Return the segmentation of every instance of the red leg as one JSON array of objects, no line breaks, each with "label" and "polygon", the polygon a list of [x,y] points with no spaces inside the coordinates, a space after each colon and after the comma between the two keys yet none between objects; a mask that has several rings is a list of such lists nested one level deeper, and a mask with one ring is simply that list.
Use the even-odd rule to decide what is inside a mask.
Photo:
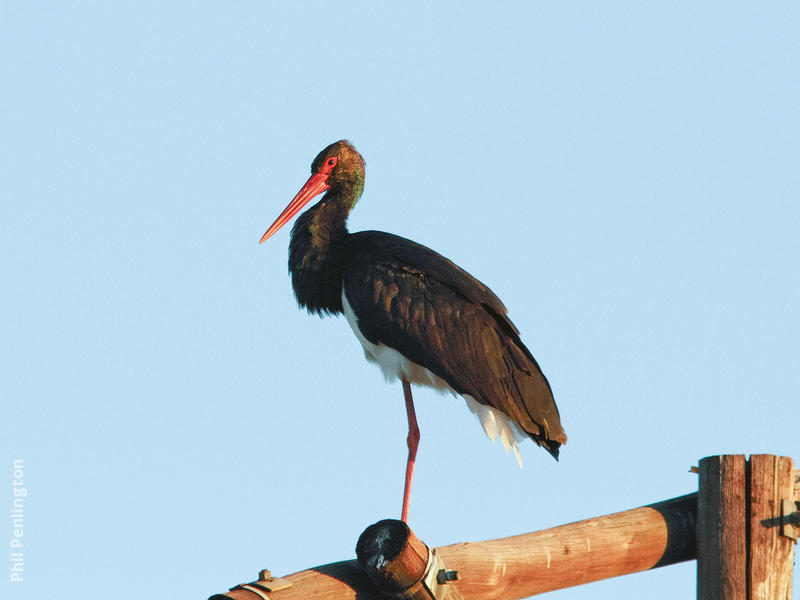
[{"label": "red leg", "polygon": [[408,451],[409,449],[406,469],[405,482],[401,520],[407,523],[411,486],[417,450],[420,438],[420,432],[417,424],[410,384],[406,380],[402,380],[403,389],[408,420],[409,430],[407,439]]}]

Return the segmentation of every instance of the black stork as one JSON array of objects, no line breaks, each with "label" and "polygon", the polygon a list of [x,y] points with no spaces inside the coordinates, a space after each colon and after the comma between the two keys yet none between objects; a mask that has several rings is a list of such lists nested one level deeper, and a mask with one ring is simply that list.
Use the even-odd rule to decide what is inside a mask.
[{"label": "black stork", "polygon": [[319,316],[343,314],[363,347],[367,360],[378,364],[387,379],[398,379],[402,382],[408,421],[408,452],[401,519],[407,521],[412,478],[419,437],[410,384],[428,386],[463,396],[490,439],[500,438],[506,449],[512,449],[522,467],[516,442],[529,437],[558,460],[559,446],[567,441],[549,383],[511,321],[503,304],[489,288],[443,256],[424,246],[398,236],[378,231],[347,232],[346,219],[363,192],[366,162],[350,142],[342,140],[328,146],[312,161],[310,178],[259,241],[265,242],[316,196],[326,191],[320,201],[298,218],[292,230],[289,251],[289,269],[298,305]]}]

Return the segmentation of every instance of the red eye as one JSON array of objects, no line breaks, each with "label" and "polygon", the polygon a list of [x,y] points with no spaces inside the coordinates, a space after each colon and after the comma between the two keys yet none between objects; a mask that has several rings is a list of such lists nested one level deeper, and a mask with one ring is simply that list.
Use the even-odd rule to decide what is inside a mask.
[{"label": "red eye", "polygon": [[323,173],[330,173],[336,165],[338,161],[338,157],[333,156],[327,159],[324,164],[323,169]]}]

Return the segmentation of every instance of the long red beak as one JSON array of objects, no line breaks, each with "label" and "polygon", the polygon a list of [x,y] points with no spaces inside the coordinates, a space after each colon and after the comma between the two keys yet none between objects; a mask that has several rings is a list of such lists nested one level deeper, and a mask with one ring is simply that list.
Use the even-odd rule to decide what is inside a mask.
[{"label": "long red beak", "polygon": [[329,174],[317,173],[313,173],[301,189],[275,221],[264,234],[259,243],[263,243],[281,228],[313,198],[319,194],[329,189],[327,181]]}]

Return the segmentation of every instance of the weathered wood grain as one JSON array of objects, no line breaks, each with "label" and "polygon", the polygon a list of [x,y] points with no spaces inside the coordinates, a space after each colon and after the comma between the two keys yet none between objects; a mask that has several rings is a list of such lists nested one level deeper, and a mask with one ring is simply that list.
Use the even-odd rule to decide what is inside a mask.
[{"label": "weathered wood grain", "polygon": [[747,559],[746,476],[746,461],[744,455],[723,455],[703,458],[699,464],[699,483],[697,537],[698,571],[697,594],[698,600],[747,600],[746,574],[747,570]]},{"label": "weathered wood grain", "polygon": [[750,459],[749,544],[749,593],[748,600],[790,600],[792,591],[792,572],[794,552],[794,540],[781,535],[781,500],[793,500],[794,490],[793,463],[790,458],[771,455],[752,455]]},{"label": "weathered wood grain", "polygon": [[[696,558],[694,539],[697,495],[691,494],[660,503],[569,524],[546,530],[490,541],[460,543],[435,549],[447,568],[458,572],[458,580],[445,584],[456,588],[464,600],[514,600],[553,590],[577,585]],[[285,576],[293,587],[266,594],[272,600],[374,600],[384,598],[356,561],[343,561]],[[211,600],[264,600],[253,591],[238,589],[222,595],[213,596]]]}]

